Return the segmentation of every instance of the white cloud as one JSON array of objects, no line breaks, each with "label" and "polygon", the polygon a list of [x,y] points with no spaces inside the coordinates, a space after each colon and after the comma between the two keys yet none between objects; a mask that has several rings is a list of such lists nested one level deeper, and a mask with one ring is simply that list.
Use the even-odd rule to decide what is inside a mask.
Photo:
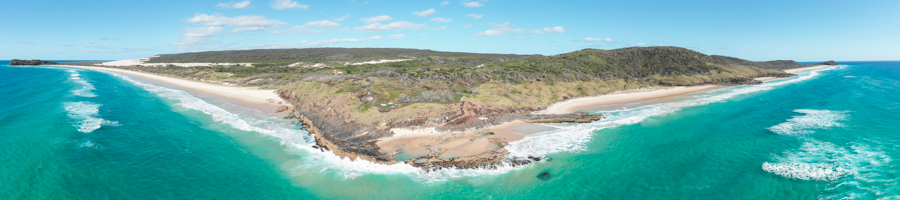
[{"label": "white cloud", "polygon": [[438,12],[433,9],[427,9],[429,10],[420,11],[416,11],[412,13],[412,14],[420,16],[427,16],[435,13]]},{"label": "white cloud", "polygon": [[522,37],[518,38],[514,38],[511,40],[515,40],[519,41],[531,39],[532,38],[526,37]]},{"label": "white cloud", "polygon": [[376,37],[380,38],[379,36],[375,36],[370,38],[357,38],[335,39],[311,42],[307,40],[295,44],[291,44],[271,43],[251,46],[247,49],[263,49],[286,48],[299,48],[318,47],[327,46],[340,43],[355,43],[362,42],[373,39]]},{"label": "white cloud", "polygon": [[432,21],[440,23],[446,23],[452,21],[452,19],[440,18],[441,17],[437,18],[434,18],[429,21]]},{"label": "white cloud", "polygon": [[420,36],[426,36],[427,34],[428,33],[424,33],[420,34]]},{"label": "white cloud", "polygon": [[396,35],[392,35],[387,38],[394,39],[401,39],[407,35],[404,34],[394,34]]},{"label": "white cloud", "polygon": [[426,24],[417,24],[409,22],[395,22],[383,25],[380,23],[374,23],[363,26],[354,28],[354,30],[361,31],[381,31],[390,30],[413,29],[420,29],[426,26]]},{"label": "white cloud", "polygon": [[507,22],[505,23],[500,24],[494,23],[488,23],[488,25],[495,27],[511,27],[516,25],[512,24],[510,23],[512,22]]},{"label": "white cloud", "polygon": [[644,46],[647,44],[643,43],[637,43],[633,45],[640,46]]},{"label": "white cloud", "polygon": [[337,43],[353,43],[362,42],[366,40],[367,39],[331,39],[333,40],[329,40],[314,42],[310,42],[304,41],[303,43],[310,46],[325,46]]},{"label": "white cloud", "polygon": [[289,9],[299,8],[305,10],[309,9],[309,5],[301,4],[298,3],[294,1],[288,0],[276,0],[272,2],[271,7],[276,10],[280,10]]},{"label": "white cloud", "polygon": [[322,28],[332,28],[337,27],[341,24],[327,20],[323,20],[321,21],[316,21],[308,22],[304,25],[309,26],[314,26]]},{"label": "white cloud", "polygon": [[464,2],[461,4],[467,7],[481,7],[485,5],[479,2]]},{"label": "white cloud", "polygon": [[536,34],[552,33],[556,33],[561,34],[566,32],[566,31],[563,27],[557,26],[552,28],[537,29],[529,31],[530,32]]},{"label": "white cloud", "polygon": [[444,30],[448,28],[447,26],[444,26],[440,27],[429,28],[426,30]]},{"label": "white cloud", "polygon": [[333,20],[339,22],[344,20],[350,17],[350,14],[337,18],[336,18]]},{"label": "white cloud", "polygon": [[483,17],[483,15],[481,14],[468,14],[464,16],[470,17],[475,19],[479,19]]},{"label": "white cloud", "polygon": [[471,24],[467,24],[469,25],[465,25],[462,27],[467,28],[474,26]]},{"label": "white cloud", "polygon": [[105,38],[101,38],[101,40],[121,40],[120,38],[114,37],[103,37]]},{"label": "white cloud", "polygon": [[285,30],[278,30],[270,32],[272,34],[294,34],[299,33],[314,34],[322,31],[310,28],[312,27],[327,28],[333,28],[341,25],[338,23],[327,20],[323,20],[321,21],[317,21],[307,22],[306,24],[299,26],[295,26],[289,29]]},{"label": "white cloud", "polygon": [[224,29],[222,27],[212,26],[207,27],[193,28],[186,28],[182,30],[182,34],[181,38],[178,42],[172,43],[182,50],[188,50],[193,49],[199,47],[209,46],[213,45],[218,44],[218,41],[215,41],[210,38],[213,35],[219,33]]},{"label": "white cloud", "polygon": [[295,34],[300,33],[309,34],[313,34],[321,32],[321,30],[311,29],[310,27],[306,26],[295,26],[293,27],[288,29],[282,30],[275,30],[268,33],[273,34]]},{"label": "white cloud", "polygon": [[216,7],[229,8],[236,9],[240,9],[245,8],[252,2],[248,0],[249,1],[245,1],[234,3],[220,3],[216,5]]},{"label": "white cloud", "polygon": [[522,33],[526,30],[522,28],[513,29],[509,28],[498,28],[490,30],[489,30],[477,33],[472,36],[493,36],[500,35],[508,33]]},{"label": "white cloud", "polygon": [[384,15],[380,16],[372,17],[360,19],[359,21],[362,21],[366,23],[375,23],[379,22],[392,20],[393,18],[387,15]]},{"label": "white cloud", "polygon": [[368,39],[363,38],[357,39],[356,39],[351,38],[349,39],[336,39],[321,41],[311,42],[305,41],[301,42],[302,45],[309,46],[325,46],[338,43],[353,43],[362,42]]},{"label": "white cloud", "polygon": [[372,39],[377,40],[382,38],[382,36],[374,36],[369,38]]},{"label": "white cloud", "polygon": [[450,4],[450,2],[448,1],[444,1],[440,3],[440,6],[445,6]]},{"label": "white cloud", "polygon": [[236,27],[230,33],[238,34],[243,32],[275,29],[282,25],[286,25],[287,23],[275,20],[268,19],[261,16],[239,16],[231,18],[219,15],[195,14],[195,16],[185,20],[190,23],[201,24],[199,25],[208,27],[213,26],[219,27],[224,26]]},{"label": "white cloud", "polygon": [[592,42],[613,42],[616,40],[609,38],[599,38],[585,37],[587,38],[580,39],[577,41]]}]

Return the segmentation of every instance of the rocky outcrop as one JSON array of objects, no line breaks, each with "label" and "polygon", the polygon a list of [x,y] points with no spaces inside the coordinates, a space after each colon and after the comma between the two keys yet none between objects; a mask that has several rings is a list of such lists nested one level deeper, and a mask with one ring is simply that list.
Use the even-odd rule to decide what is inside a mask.
[{"label": "rocky outcrop", "polygon": [[[379,146],[375,144],[379,139],[389,137],[394,134],[389,129],[423,125],[430,119],[424,118],[412,117],[408,120],[400,122],[389,122],[378,124],[364,124],[347,119],[347,113],[343,113],[344,108],[334,107],[330,100],[323,102],[317,102],[305,101],[293,92],[285,90],[280,90],[279,95],[293,104],[294,108],[287,118],[298,118],[306,130],[314,136],[316,144],[315,148],[332,151],[338,156],[344,158],[368,160],[375,163],[388,164],[403,162],[428,170],[447,168],[495,168],[501,165],[524,165],[539,161],[540,157],[511,157],[506,149],[501,148],[475,155],[456,158],[440,159],[438,155],[430,155],[422,158],[403,161],[397,161],[395,153],[382,153]],[[503,108],[494,108],[477,105],[463,101],[455,104],[459,104],[459,110],[443,114],[447,117],[439,117],[445,123],[436,130],[443,131],[481,131],[488,126],[515,120],[521,120],[534,123],[558,123],[567,122],[586,123],[602,119],[603,115],[591,115],[583,112],[557,115],[531,114],[536,108],[517,109]]]},{"label": "rocky outcrop", "polygon": [[14,59],[10,61],[10,66],[20,66],[25,65],[29,66],[44,65],[57,64],[57,63],[52,61],[32,60],[24,60]]},{"label": "rocky outcrop", "polygon": [[832,66],[839,65],[838,63],[832,60],[828,61],[815,64],[813,64],[814,66],[817,65],[827,65]]},{"label": "rocky outcrop", "polygon": [[536,176],[539,179],[545,181],[549,180],[552,176],[551,175],[549,172],[544,172]]}]

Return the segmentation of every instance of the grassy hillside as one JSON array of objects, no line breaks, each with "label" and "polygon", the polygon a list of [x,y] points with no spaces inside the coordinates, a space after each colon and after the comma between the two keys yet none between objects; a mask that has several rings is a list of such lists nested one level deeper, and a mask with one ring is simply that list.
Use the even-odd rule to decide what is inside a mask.
[{"label": "grassy hillside", "polygon": [[[544,105],[567,98],[596,95],[627,89],[658,86],[675,86],[739,82],[762,76],[785,75],[781,71],[759,67],[788,66],[796,63],[791,61],[754,62],[723,56],[711,56],[680,47],[634,47],[612,50],[588,49],[552,56],[462,53],[407,49],[357,49],[335,48],[255,50],[188,53],[167,55],[152,59],[151,62],[252,62],[257,64],[253,66],[175,67],[122,67],[129,69],[203,81],[242,86],[258,86],[268,88],[296,88],[299,83],[305,88],[327,87],[338,93],[353,96],[355,103],[348,103],[363,113],[371,109],[386,112],[417,103],[449,103],[463,100],[482,103],[489,106],[503,106],[514,108]],[[406,61],[359,65],[345,65],[349,62],[361,62],[382,59],[410,59]],[[303,65],[288,65],[295,62],[303,62]],[[314,63],[326,63],[316,67]]]},{"label": "grassy hillside", "polygon": [[301,49],[269,49],[247,50],[218,51],[172,54],[164,54],[151,59],[149,63],[187,63],[191,62],[214,63],[249,63],[272,64],[288,64],[298,62],[325,63],[338,63],[343,64],[347,62],[360,62],[384,59],[411,59],[428,57],[432,56],[476,59],[489,60],[495,60],[513,59],[540,56],[536,55],[492,54],[465,53],[459,52],[444,52],[427,50],[392,48],[305,48]]}]

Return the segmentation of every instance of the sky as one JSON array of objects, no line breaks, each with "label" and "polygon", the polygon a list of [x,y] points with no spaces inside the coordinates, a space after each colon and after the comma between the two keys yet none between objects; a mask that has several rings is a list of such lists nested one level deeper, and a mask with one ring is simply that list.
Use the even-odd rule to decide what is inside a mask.
[{"label": "sky", "polygon": [[442,1],[316,0],[200,0],[178,1],[97,0],[85,1],[53,0],[14,0],[1,2],[0,60],[20,59],[73,60],[113,60],[142,58],[160,54],[205,51],[281,48],[344,47],[407,48],[463,52],[555,55],[588,48],[611,49],[638,46],[675,46],[688,48],[706,54],[731,56],[757,61],[777,60],[822,61],[830,60],[853,61],[900,60],[900,1],[893,0],[849,1],[785,1],[781,0],[735,1],[638,1],[599,1],[465,0]]}]

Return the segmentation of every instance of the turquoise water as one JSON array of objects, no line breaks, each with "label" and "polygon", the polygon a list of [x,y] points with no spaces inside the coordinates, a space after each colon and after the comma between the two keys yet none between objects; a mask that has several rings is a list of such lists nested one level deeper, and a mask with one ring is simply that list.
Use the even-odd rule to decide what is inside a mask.
[{"label": "turquoise water", "polygon": [[[769,81],[763,85],[742,86],[636,104],[612,106],[590,110],[608,115],[608,119],[588,124],[551,124],[558,129],[533,135],[508,146],[513,155],[543,155],[553,160],[522,167],[503,167],[499,170],[446,170],[428,173],[402,164],[387,166],[339,158],[311,148],[311,138],[295,125],[271,115],[236,106],[215,98],[140,78],[102,72],[58,67],[0,67],[0,190],[0,199],[350,199],[755,199],[900,199],[900,108],[900,62],[846,62],[844,66],[818,71],[803,72],[799,77]],[[547,181],[534,177],[544,171],[553,174]]]}]

